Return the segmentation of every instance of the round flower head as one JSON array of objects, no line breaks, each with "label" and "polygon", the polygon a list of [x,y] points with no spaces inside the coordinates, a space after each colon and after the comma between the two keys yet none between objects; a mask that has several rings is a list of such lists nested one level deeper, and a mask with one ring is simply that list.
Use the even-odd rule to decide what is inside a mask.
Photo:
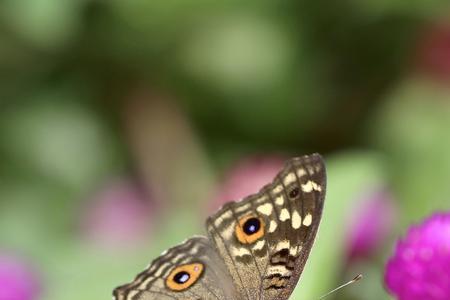
[{"label": "round flower head", "polygon": [[396,248],[394,255],[388,261],[385,272],[385,282],[388,289],[401,300],[420,300],[424,299],[431,300],[439,300],[450,299],[450,212],[436,214],[426,219],[421,225],[412,226],[409,230],[405,238],[398,242]]},{"label": "round flower head", "polygon": [[347,253],[350,259],[364,258],[369,257],[383,244],[390,232],[395,222],[396,211],[392,197],[389,192],[383,189],[379,189],[365,193],[356,207],[349,228],[347,246],[348,248]]},{"label": "round flower head", "polygon": [[150,226],[153,208],[144,194],[131,180],[113,180],[102,187],[99,190],[90,200],[86,208],[86,212],[81,215],[82,231],[83,235],[95,244],[110,249],[129,249],[126,247],[132,247],[145,239],[149,235],[148,231]]},{"label": "round flower head", "polygon": [[15,256],[3,253],[0,253],[0,300],[34,300],[39,298],[40,294],[40,285],[37,277],[32,267],[20,258]]}]

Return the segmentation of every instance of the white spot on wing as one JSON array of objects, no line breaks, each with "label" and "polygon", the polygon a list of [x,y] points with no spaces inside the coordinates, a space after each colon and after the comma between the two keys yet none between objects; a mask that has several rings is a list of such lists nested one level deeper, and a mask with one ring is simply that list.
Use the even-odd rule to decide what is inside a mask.
[{"label": "white spot on wing", "polygon": [[231,239],[234,233],[235,225],[234,227],[234,222],[231,224],[222,231],[222,234],[224,238],[228,240],[229,239]]},{"label": "white spot on wing", "polygon": [[271,215],[273,207],[272,204],[268,203],[261,205],[257,207],[257,211],[260,212],[260,213],[268,216]]},{"label": "white spot on wing", "polygon": [[290,245],[290,241],[288,240],[283,240],[279,242],[278,242],[276,246],[276,251],[279,251],[283,249],[289,249]]},{"label": "white spot on wing", "polygon": [[322,191],[322,187],[313,181],[310,180],[306,182],[306,183],[301,185],[302,190],[307,193],[311,192],[313,190],[320,191],[318,192]]},{"label": "white spot on wing", "polygon": [[293,173],[289,173],[284,179],[284,185],[287,186],[292,183],[296,181],[297,180],[295,174]]},{"label": "white spot on wing", "polygon": [[265,241],[263,240],[258,241],[255,245],[254,245],[252,249],[255,251],[256,250],[260,250],[264,247]]},{"label": "white spot on wing", "polygon": [[275,203],[280,206],[282,206],[284,203],[284,197],[280,195],[281,196],[279,196],[275,199]]},{"label": "white spot on wing", "polygon": [[305,217],[303,221],[303,225],[308,227],[309,226],[311,225],[312,221],[312,216],[309,212]]},{"label": "white spot on wing", "polygon": [[137,294],[142,291],[138,290],[132,290],[128,293],[127,297],[131,299]]},{"label": "white spot on wing", "polygon": [[149,283],[155,279],[155,277],[151,276],[150,276],[146,278],[146,280],[141,283],[138,287],[138,289],[145,289],[145,288]]},{"label": "white spot on wing", "polygon": [[275,266],[271,266],[268,268],[267,275],[269,276],[277,273],[283,275],[281,276],[286,276],[291,274],[291,273],[285,266],[281,265],[277,265]]},{"label": "white spot on wing", "polygon": [[245,211],[246,211],[251,207],[251,203],[246,203],[248,204],[245,204],[236,208],[235,209],[236,212],[239,213]]},{"label": "white spot on wing", "polygon": [[243,247],[238,247],[240,248],[234,247],[233,248],[232,246],[231,251],[234,256],[238,256],[251,255],[250,251],[247,249]]},{"label": "white spot on wing", "polygon": [[277,185],[273,190],[274,193],[277,194],[283,191],[283,187],[281,185]]},{"label": "white spot on wing", "polygon": [[254,200],[254,202],[258,204],[264,202],[268,201],[267,200],[267,198],[264,194],[264,196],[261,196],[261,197]]},{"label": "white spot on wing", "polygon": [[270,233],[272,233],[277,229],[277,225],[276,221],[272,220],[270,223],[269,230]]},{"label": "white spot on wing", "polygon": [[307,173],[305,169],[303,168],[299,169],[297,171],[297,176],[300,178],[306,175],[307,175]]},{"label": "white spot on wing", "polygon": [[156,269],[157,265],[156,267],[156,264],[152,265],[150,263],[147,267],[148,270],[149,268],[149,273],[153,273]]},{"label": "white spot on wing", "polygon": [[299,246],[292,246],[289,250],[289,254],[292,256],[296,256],[298,252]]},{"label": "white spot on wing", "polygon": [[[302,250],[302,246],[296,246],[298,247],[294,247],[290,249],[290,254],[294,256],[299,254]],[[297,253],[295,254],[294,255],[294,250]]]},{"label": "white spot on wing", "polygon": [[312,181],[313,189],[320,192],[322,191],[322,187],[318,184]]},{"label": "white spot on wing", "polygon": [[290,219],[290,215],[288,210],[285,208],[283,208],[280,213],[280,216],[279,217],[281,221],[285,221],[289,219]]},{"label": "white spot on wing", "polygon": [[155,277],[160,277],[162,274],[163,270],[167,267],[171,265],[170,263],[165,263],[163,264],[159,267],[154,274]]},{"label": "white spot on wing", "polygon": [[[181,253],[179,254],[178,254],[170,260],[173,262],[176,262],[185,256],[185,254]],[[194,251],[197,252],[197,250]]]},{"label": "white spot on wing", "polygon": [[214,221],[214,225],[217,227],[219,227],[223,221],[224,221],[232,217],[232,212],[230,211],[226,211],[215,220]]},{"label": "white spot on wing", "polygon": [[298,210],[294,210],[294,212],[292,214],[292,218],[291,223],[293,228],[296,229],[300,228],[301,226],[301,221],[302,223],[301,217],[297,211]]}]

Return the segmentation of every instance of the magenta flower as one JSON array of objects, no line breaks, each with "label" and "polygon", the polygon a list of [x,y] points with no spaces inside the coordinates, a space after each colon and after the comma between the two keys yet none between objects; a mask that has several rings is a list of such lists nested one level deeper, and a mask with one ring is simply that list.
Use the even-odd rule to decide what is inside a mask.
[{"label": "magenta flower", "polygon": [[282,167],[285,159],[275,156],[262,156],[260,157],[250,157],[237,162],[227,173],[224,180],[219,189],[216,197],[212,204],[211,210],[214,211],[227,202],[231,200],[238,200],[241,198],[256,192],[265,185],[271,182],[276,174]]},{"label": "magenta flower", "polygon": [[421,224],[412,226],[405,237],[397,243],[394,255],[388,261],[385,272],[385,283],[390,292],[395,295],[401,300],[446,300],[450,299],[450,212],[445,213],[438,213],[428,218]]},{"label": "magenta flower", "polygon": [[368,257],[373,254],[388,236],[394,224],[396,213],[396,209],[391,195],[386,190],[377,190],[365,194],[352,213],[353,217],[349,227],[347,246],[348,247],[347,254],[350,259]]},{"label": "magenta flower", "polygon": [[109,248],[127,248],[137,245],[148,237],[153,212],[153,208],[146,196],[134,183],[126,180],[116,180],[107,184],[91,197],[85,212],[82,216],[82,227],[84,236],[95,244]]},{"label": "magenta flower", "polygon": [[39,281],[33,269],[25,262],[16,256],[5,254],[0,254],[0,300],[34,300],[39,298],[40,294],[40,286]]}]

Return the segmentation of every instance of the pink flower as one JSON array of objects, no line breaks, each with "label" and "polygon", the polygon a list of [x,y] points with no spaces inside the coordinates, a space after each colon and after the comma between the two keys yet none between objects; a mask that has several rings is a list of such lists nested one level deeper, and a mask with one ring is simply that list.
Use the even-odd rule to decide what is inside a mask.
[{"label": "pink flower", "polygon": [[6,254],[0,254],[0,300],[31,300],[38,299],[40,295],[40,284],[33,269],[25,262],[18,257]]},{"label": "pink flower", "polygon": [[231,200],[236,200],[257,192],[265,185],[271,182],[276,174],[280,171],[283,165],[284,161],[282,158],[275,156],[262,156],[260,157],[252,157],[244,159],[236,163],[228,172],[221,186],[218,191],[216,199],[212,204],[212,211],[217,210],[222,205]]},{"label": "pink flower", "polygon": [[437,213],[426,219],[423,223],[411,227],[405,237],[397,243],[394,254],[388,261],[385,272],[385,283],[390,292],[395,295],[401,300],[446,300],[450,299],[450,212],[444,213]]},{"label": "pink flower", "polygon": [[388,236],[394,224],[396,213],[392,197],[386,190],[378,190],[370,193],[366,194],[362,201],[358,203],[353,215],[354,216],[349,227],[348,240],[347,244],[348,248],[347,252],[350,259],[352,259],[371,256]]},{"label": "pink flower", "polygon": [[121,180],[123,181],[112,181],[98,191],[90,200],[86,208],[86,212],[82,217],[82,226],[84,235],[90,240],[95,243],[106,248],[114,247],[119,248],[127,248],[138,244],[149,236],[150,223],[153,211],[150,203],[142,191],[133,183],[129,181]]}]

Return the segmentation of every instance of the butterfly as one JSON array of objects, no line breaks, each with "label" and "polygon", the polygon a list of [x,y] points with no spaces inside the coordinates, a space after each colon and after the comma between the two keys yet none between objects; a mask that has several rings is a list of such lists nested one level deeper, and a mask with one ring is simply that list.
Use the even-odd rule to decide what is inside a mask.
[{"label": "butterfly", "polygon": [[303,270],[313,244],[319,225],[323,209],[326,185],[326,172],[323,159],[318,153],[290,159],[270,183],[261,188],[259,192],[248,196],[237,202],[228,202],[206,221],[207,236],[198,236],[190,238],[183,243],[166,251],[153,261],[148,268],[136,276],[134,281],[116,288],[113,293],[115,300],[176,300],[180,299],[253,300],[259,299],[274,300],[288,299],[295,287]]}]

